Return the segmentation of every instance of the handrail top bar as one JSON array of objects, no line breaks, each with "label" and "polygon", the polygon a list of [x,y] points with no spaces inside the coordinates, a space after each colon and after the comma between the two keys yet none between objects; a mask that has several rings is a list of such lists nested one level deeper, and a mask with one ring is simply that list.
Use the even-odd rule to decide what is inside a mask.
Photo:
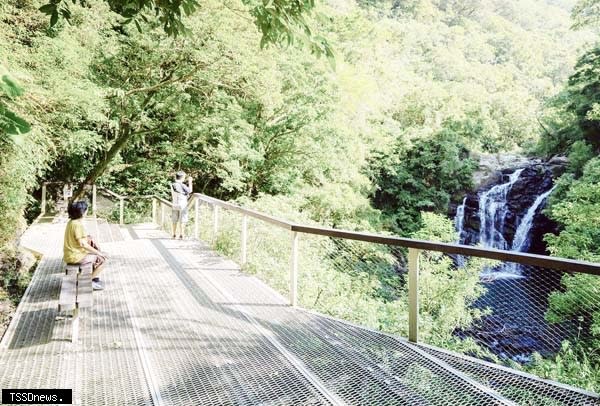
[{"label": "handrail top bar", "polygon": [[156,195],[150,195],[147,197],[152,198],[153,198],[159,201],[164,204],[168,205],[168,206],[172,207],[172,202],[167,201],[167,200],[160,197]]},{"label": "handrail top bar", "polygon": [[560,270],[600,275],[600,263],[552,257],[542,255],[479,247],[457,244],[420,240],[398,237],[320,227],[293,224],[291,230],[308,234],[313,234],[383,244],[391,245],[409,248],[442,252],[448,254],[457,254],[518,263],[528,265],[555,269]]},{"label": "handrail top bar", "polygon": [[[436,251],[451,254],[463,255],[502,261],[514,262],[526,265],[548,268],[565,271],[591,274],[600,276],[600,263],[553,257],[541,255],[488,248],[477,247],[466,245],[428,241],[361,232],[298,224],[281,219],[200,193],[194,193],[191,195],[202,201],[236,211],[291,231],[333,237],[350,239],[360,241],[424,250]],[[156,195],[130,196],[121,196],[105,188],[99,188],[118,199],[154,198],[172,208],[172,203]],[[43,182],[43,184],[62,183],[66,182]]]},{"label": "handrail top bar", "polygon": [[118,195],[118,194],[106,188],[102,187],[101,187],[97,189],[101,191],[102,191],[118,199],[124,199],[128,197],[126,196]]},{"label": "handrail top bar", "polygon": [[193,193],[193,196],[205,202],[236,211],[269,223],[288,230],[291,230],[294,223],[284,220],[268,215],[262,213],[251,209],[246,208],[199,193]]},{"label": "handrail top bar", "polygon": [[199,193],[193,193],[196,197],[209,203],[225,207],[271,223],[290,230],[307,234],[312,234],[349,239],[374,243],[384,244],[402,247],[442,252],[448,254],[456,254],[503,261],[514,262],[527,265],[554,269],[558,270],[600,275],[600,263],[552,257],[541,255],[488,248],[476,247],[467,245],[437,242],[390,236],[322,227],[302,225],[275,218],[252,210]]}]

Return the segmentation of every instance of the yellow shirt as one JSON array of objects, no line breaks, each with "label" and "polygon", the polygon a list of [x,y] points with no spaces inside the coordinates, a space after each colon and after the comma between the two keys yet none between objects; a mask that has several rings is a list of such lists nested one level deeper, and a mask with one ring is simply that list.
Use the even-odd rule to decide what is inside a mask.
[{"label": "yellow shirt", "polygon": [[86,233],[82,223],[79,219],[75,220],[70,220],[67,224],[64,239],[64,246],[63,251],[64,255],[63,260],[68,264],[80,262],[88,253],[79,243],[79,239],[86,237]]}]

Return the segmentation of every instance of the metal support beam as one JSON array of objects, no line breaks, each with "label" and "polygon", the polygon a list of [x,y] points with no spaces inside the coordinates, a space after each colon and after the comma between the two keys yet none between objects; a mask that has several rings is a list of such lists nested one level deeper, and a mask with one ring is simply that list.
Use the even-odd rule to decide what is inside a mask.
[{"label": "metal support beam", "polygon": [[218,228],[219,206],[215,205],[213,205],[213,240],[216,240],[218,231]]},{"label": "metal support beam", "polygon": [[42,186],[41,205],[41,214],[45,214],[46,212],[46,201],[47,187],[46,183],[43,183]]},{"label": "metal support beam", "polygon": [[409,341],[417,343],[419,334],[418,330],[419,308],[418,292],[419,280],[419,257],[421,250],[409,248],[408,253],[409,281],[408,280],[409,290]]},{"label": "metal support beam", "polygon": [[120,197],[119,202],[120,219],[120,223],[118,224],[123,225],[124,223],[124,199]]},{"label": "metal support beam", "polygon": [[195,213],[194,218],[194,238],[198,240],[199,238],[199,234],[200,214],[200,202],[198,198],[195,198],[194,205],[194,209]]},{"label": "metal support beam", "polygon": [[293,306],[297,306],[297,296],[298,262],[298,245],[299,237],[298,232],[292,232],[292,246],[291,253],[290,276],[290,304]]},{"label": "metal support beam", "polygon": [[97,217],[97,189],[96,184],[93,184],[92,187],[92,212],[95,217]]},{"label": "metal support beam", "polygon": [[154,198],[152,198],[152,222],[155,224],[157,224],[157,200]]},{"label": "metal support beam", "polygon": [[241,265],[244,266],[247,262],[247,234],[248,216],[243,214],[242,219],[241,240]]}]

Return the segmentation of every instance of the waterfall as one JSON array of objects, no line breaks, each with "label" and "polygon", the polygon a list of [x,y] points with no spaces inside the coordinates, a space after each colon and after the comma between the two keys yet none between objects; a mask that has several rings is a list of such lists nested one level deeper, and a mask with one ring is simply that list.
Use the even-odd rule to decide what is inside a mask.
[{"label": "waterfall", "polygon": [[[464,225],[465,209],[467,197],[465,196],[460,206],[458,206],[454,220],[456,231],[458,235],[458,243],[462,243],[464,238],[463,235],[464,230]],[[456,257],[457,265],[462,268],[465,264],[465,259],[463,255],[457,255]]]},{"label": "waterfall", "polygon": [[530,240],[529,239],[529,232],[532,226],[534,217],[537,212],[539,207],[543,204],[552,191],[554,190],[555,186],[544,193],[539,195],[520,222],[516,231],[514,237],[511,249],[513,251],[517,251],[521,252],[526,251],[529,247]]},{"label": "waterfall", "polygon": [[461,242],[463,239],[464,217],[465,208],[467,197],[465,196],[464,200],[463,198],[462,204],[457,207],[457,209],[454,221],[457,234],[458,234],[458,242]]},{"label": "waterfall", "polygon": [[[478,241],[483,247],[522,252],[526,252],[530,245],[530,234],[535,216],[543,206],[547,198],[554,189],[554,187],[539,195],[521,218],[516,221],[514,237],[510,246],[504,235],[507,215],[510,213],[507,199],[512,187],[519,180],[524,169],[518,169],[508,176],[508,180],[478,194],[479,205],[478,214],[480,224],[478,236]],[[488,280],[515,278],[522,278],[521,266],[514,263],[506,263],[499,266],[487,268],[483,270],[481,277]],[[459,243],[464,243],[468,233],[465,229],[465,214],[467,198],[466,196],[459,207],[458,205],[454,221]],[[457,256],[456,260],[459,267],[463,266],[465,262],[465,257]],[[511,213],[517,216],[522,213]]]},{"label": "waterfall", "polygon": [[[538,196],[532,205],[530,206],[525,215],[520,221],[516,230],[511,247],[511,251],[524,252],[529,248],[530,240],[530,231],[532,227],[534,218],[537,213],[539,208],[544,204],[548,196],[549,196],[556,186],[553,186],[552,188]],[[505,272],[516,275],[520,275],[521,271],[522,265],[515,263],[508,263],[503,266]]]},{"label": "waterfall", "polygon": [[479,236],[481,244],[486,248],[509,249],[507,242],[503,236],[503,232],[506,215],[508,213],[507,196],[511,188],[518,179],[523,169],[519,169],[510,175],[508,182],[497,185],[479,195],[479,218],[481,223]]}]

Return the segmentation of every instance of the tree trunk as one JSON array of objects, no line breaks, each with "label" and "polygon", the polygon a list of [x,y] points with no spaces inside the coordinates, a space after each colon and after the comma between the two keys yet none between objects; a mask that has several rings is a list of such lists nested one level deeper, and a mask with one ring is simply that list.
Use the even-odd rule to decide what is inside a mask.
[{"label": "tree trunk", "polygon": [[121,150],[129,140],[135,133],[127,127],[117,139],[108,152],[105,158],[97,163],[83,182],[73,194],[72,201],[80,199],[83,197],[85,186],[94,184],[97,179],[104,173],[108,165]]}]

